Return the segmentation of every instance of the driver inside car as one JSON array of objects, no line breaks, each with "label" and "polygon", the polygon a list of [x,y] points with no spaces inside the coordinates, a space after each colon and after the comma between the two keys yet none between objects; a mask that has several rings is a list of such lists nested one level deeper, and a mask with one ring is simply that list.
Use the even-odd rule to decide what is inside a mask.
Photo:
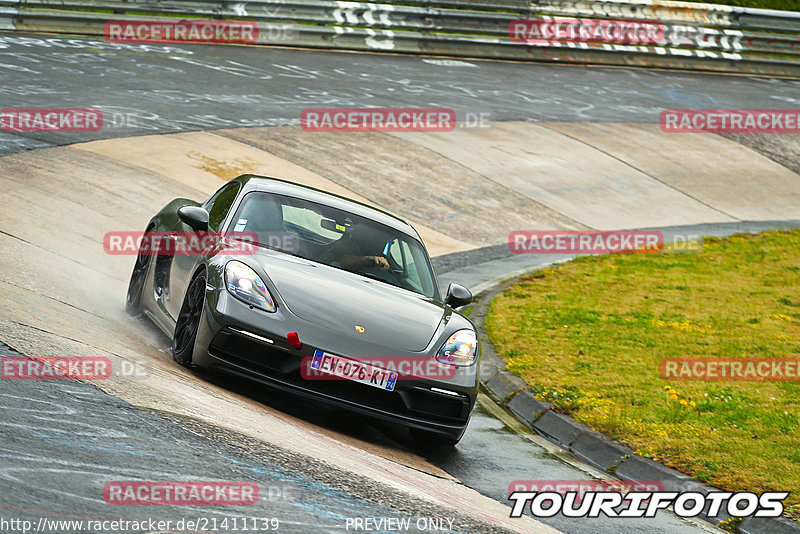
[{"label": "driver inside car", "polygon": [[340,264],[344,267],[350,269],[357,270],[362,268],[374,266],[384,271],[389,270],[390,266],[385,257],[379,256],[364,255],[362,256],[346,256],[340,259]]},{"label": "driver inside car", "polygon": [[334,243],[324,256],[331,264],[338,265],[346,269],[356,271],[368,268],[375,268],[385,271],[390,270],[390,264],[382,253],[387,243],[387,238],[373,229],[366,227],[355,226],[348,228],[347,233]]}]

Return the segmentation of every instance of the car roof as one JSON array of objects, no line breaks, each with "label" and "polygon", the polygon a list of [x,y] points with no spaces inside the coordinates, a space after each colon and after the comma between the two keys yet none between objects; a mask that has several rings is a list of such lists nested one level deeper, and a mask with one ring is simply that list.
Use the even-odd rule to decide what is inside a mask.
[{"label": "car roof", "polygon": [[421,242],[419,235],[413,227],[403,220],[387,212],[360,202],[315,188],[276,178],[251,174],[246,174],[233,179],[241,182],[245,192],[258,191],[279,194],[303,199],[346,211],[377,222],[410,236]]}]

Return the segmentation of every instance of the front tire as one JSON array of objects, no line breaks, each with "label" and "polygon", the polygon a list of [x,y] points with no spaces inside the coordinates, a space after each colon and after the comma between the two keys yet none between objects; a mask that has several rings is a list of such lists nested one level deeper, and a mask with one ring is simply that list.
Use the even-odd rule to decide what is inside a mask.
[{"label": "front tire", "polygon": [[188,368],[193,367],[192,355],[205,301],[206,277],[204,272],[194,277],[188,288],[176,324],[172,345],[172,355],[174,360],[181,365]]}]

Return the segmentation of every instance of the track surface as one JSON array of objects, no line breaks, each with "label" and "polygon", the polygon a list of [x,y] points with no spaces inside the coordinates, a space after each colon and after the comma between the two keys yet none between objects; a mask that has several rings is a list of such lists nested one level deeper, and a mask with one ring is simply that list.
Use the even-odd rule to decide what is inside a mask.
[{"label": "track surface", "polygon": [[3,107],[93,107],[121,114],[115,124],[112,118],[101,132],[86,134],[0,134],[0,154],[94,139],[176,131],[298,124],[301,110],[314,107],[446,107],[455,109],[460,118],[466,113],[490,112],[496,121],[526,121],[658,122],[658,113],[666,108],[745,108],[758,109],[800,107],[800,81],[794,81],[627,69],[593,68],[371,54],[324,52],[256,47],[187,45],[175,46],[107,44],[101,40],[80,39],[0,32],[0,95]]},{"label": "track surface", "polygon": [[[307,107],[452,107],[458,114],[490,112],[494,120],[534,121],[655,122],[662,108],[776,108],[800,106],[799,82],[618,69],[591,69],[479,61],[236,47],[115,47],[95,40],[0,33],[0,70],[2,107],[96,107],[120,121],[94,134],[0,134],[0,154],[96,139],[179,131],[297,124],[300,112]],[[282,518],[284,531],[342,530],[345,517],[385,516],[453,518],[465,532],[500,528],[423,502],[403,499],[380,483],[368,496],[347,485],[346,472],[325,477],[317,470],[304,470],[271,454],[249,454],[215,435],[212,440],[180,418],[169,421],[135,409],[87,384],[17,383],[2,385],[3,422],[17,430],[3,433],[2,473],[15,491],[3,493],[4,517],[41,517],[45,511],[23,511],[27,504],[45,502],[55,505],[47,513],[113,517],[97,492],[98,482],[122,478],[165,479],[173,477],[259,480],[265,493],[269,485],[279,485],[288,498],[257,504],[265,515]],[[527,438],[508,431],[500,421],[479,409],[463,442],[453,453],[419,456],[402,433],[390,427],[354,425],[347,415],[281,401],[254,389],[211,378],[216,383],[284,416],[288,424],[349,437],[348,446],[360,447],[399,466],[413,466],[421,480],[454,477],[501,503],[510,480],[539,478],[577,480],[590,477],[592,472],[568,463]],[[651,522],[553,519],[548,523],[567,532],[631,531],[680,532],[704,530],[665,514]],[[166,341],[149,326],[122,324],[119,314],[105,319],[119,323],[94,339],[88,350],[117,350],[138,337],[144,353],[162,355]],[[0,323],[0,339],[31,337],[30,347],[70,345],[73,340],[56,342],[48,331],[33,339],[35,328],[12,320]],[[3,303],[25,307],[36,299],[5,278]],[[207,388],[205,382],[180,375],[171,377],[180,387]],[[111,306],[99,297],[87,311],[103,319]],[[39,326],[71,321],[62,309],[54,310]],[[128,272],[114,270],[109,295],[118,293]],[[169,517],[229,512],[192,509],[168,512]],[[37,400],[46,399],[54,413],[28,412]],[[71,306],[74,288],[63,285],[58,295]],[[94,436],[82,430],[100,419],[102,432]],[[28,246],[15,242],[13,252],[27,254]],[[171,370],[171,362],[161,362],[156,371]],[[87,265],[75,270],[85,276]],[[127,518],[141,512],[124,511]],[[141,514],[156,517],[151,509]],[[46,261],[47,254],[32,261]]]},{"label": "track surface", "polygon": [[[38,523],[45,516],[50,522],[44,532],[88,532],[89,520],[172,521],[174,526],[180,520],[203,522],[242,521],[246,518],[278,519],[276,531],[301,533],[341,530],[347,517],[400,517],[410,519],[414,532],[419,518],[378,503],[365,504],[364,500],[330,484],[321,483],[307,476],[306,469],[292,466],[290,457],[266,459],[219,440],[199,435],[161,417],[137,409],[84,383],[20,381],[5,384],[0,395],[0,408],[3,412],[0,461],[4,467],[0,473],[4,490],[0,495],[0,515]],[[157,506],[110,506],[103,502],[103,486],[113,480],[199,480],[230,480],[254,482],[259,485],[259,503],[249,507]],[[0,355],[19,356],[3,346]],[[86,527],[55,522],[82,521]]]}]

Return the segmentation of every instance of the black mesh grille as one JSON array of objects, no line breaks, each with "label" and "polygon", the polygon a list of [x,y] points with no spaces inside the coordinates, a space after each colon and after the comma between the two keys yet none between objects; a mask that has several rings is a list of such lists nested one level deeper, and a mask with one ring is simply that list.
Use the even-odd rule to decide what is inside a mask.
[{"label": "black mesh grille", "polygon": [[470,407],[469,400],[464,396],[457,397],[436,393],[421,387],[403,387],[403,381],[399,382],[395,391],[391,392],[343,379],[325,380],[310,380],[303,378],[300,371],[301,359],[313,353],[313,347],[304,346],[302,351],[284,350],[227,329],[217,334],[211,344],[209,352],[215,359],[242,367],[253,373],[274,379],[322,394],[394,414],[423,418],[432,421],[447,423],[466,421]]}]

